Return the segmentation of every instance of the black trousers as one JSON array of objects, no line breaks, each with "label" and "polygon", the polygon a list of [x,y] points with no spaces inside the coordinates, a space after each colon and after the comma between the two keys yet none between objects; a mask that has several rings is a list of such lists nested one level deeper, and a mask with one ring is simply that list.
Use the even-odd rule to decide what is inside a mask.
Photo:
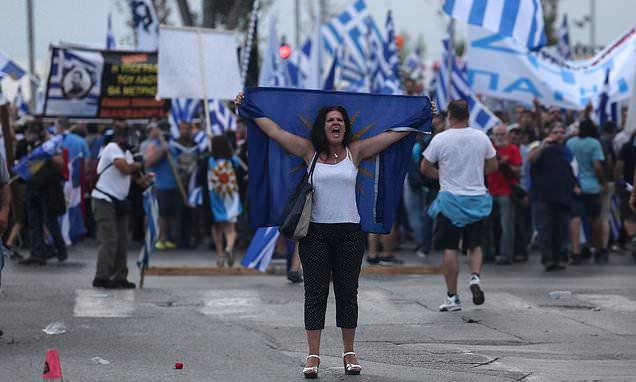
[{"label": "black trousers", "polygon": [[345,328],[356,328],[358,315],[357,295],[359,274],[364,253],[365,243],[364,237],[359,224],[346,223],[330,224],[311,223],[306,237],[299,241],[299,252],[304,274],[305,299],[304,316],[306,330],[324,330],[325,316],[329,291],[330,278],[333,280],[336,303],[336,322],[338,327]]},{"label": "black trousers", "polygon": [[567,241],[568,233],[568,223],[569,211],[564,206],[552,203],[540,202],[536,202],[534,206],[537,223],[539,245],[542,257],[542,261],[543,265],[559,264],[562,250]]}]

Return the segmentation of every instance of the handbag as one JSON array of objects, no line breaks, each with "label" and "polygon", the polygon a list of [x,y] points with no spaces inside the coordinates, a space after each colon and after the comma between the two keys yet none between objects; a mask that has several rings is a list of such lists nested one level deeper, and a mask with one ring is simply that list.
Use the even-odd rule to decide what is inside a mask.
[{"label": "handbag", "polygon": [[298,240],[304,238],[307,234],[310,222],[313,203],[313,196],[314,190],[313,183],[313,174],[318,157],[317,152],[312,159],[310,171],[303,176],[295,191],[290,198],[282,214],[282,222],[279,228],[280,233],[285,237],[292,240]]}]

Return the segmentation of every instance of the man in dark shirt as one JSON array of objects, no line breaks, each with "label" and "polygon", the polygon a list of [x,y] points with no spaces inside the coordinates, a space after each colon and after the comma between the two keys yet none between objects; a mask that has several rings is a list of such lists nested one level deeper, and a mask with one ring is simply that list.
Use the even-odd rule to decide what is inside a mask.
[{"label": "man in dark shirt", "polygon": [[614,176],[616,180],[616,189],[621,201],[621,215],[623,218],[626,235],[626,240],[629,242],[636,233],[636,215],[629,205],[630,192],[626,184],[632,184],[636,162],[636,133],[631,135],[630,139],[624,144],[619,152],[615,168]]},{"label": "man in dark shirt", "polygon": [[563,153],[569,149],[564,145],[565,137],[565,129],[563,124],[557,122],[550,127],[549,134],[540,145],[532,150],[528,156],[532,166],[531,170],[532,182],[530,193],[534,207],[537,222],[539,244],[542,255],[542,261],[548,271],[552,271],[566,269],[560,263],[560,255],[564,245],[564,240],[567,236],[569,210],[572,205],[573,196],[575,192],[580,192],[578,185],[569,161],[565,158],[572,156]]}]

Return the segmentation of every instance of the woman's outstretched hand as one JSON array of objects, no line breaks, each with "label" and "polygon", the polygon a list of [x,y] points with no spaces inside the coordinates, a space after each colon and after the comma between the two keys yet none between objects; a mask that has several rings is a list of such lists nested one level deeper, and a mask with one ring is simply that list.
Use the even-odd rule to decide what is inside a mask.
[{"label": "woman's outstretched hand", "polygon": [[239,92],[236,96],[234,100],[234,102],[237,107],[241,105],[245,97],[243,93],[244,92]]}]

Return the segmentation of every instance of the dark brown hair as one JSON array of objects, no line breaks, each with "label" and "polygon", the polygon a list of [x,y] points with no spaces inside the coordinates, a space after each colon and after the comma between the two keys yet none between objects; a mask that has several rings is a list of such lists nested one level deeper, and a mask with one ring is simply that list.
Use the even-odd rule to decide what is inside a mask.
[{"label": "dark brown hair", "polygon": [[453,120],[462,122],[463,121],[468,121],[470,115],[469,112],[469,108],[467,102],[463,100],[455,100],[450,102],[448,106],[448,110],[449,118],[453,119]]},{"label": "dark brown hair", "polygon": [[233,151],[229,141],[227,137],[220,135],[212,137],[211,143],[212,147],[212,155],[214,158],[225,159],[231,159],[233,155]]},{"label": "dark brown hair", "polygon": [[328,146],[327,139],[324,127],[326,122],[326,117],[329,112],[334,111],[340,112],[343,118],[345,127],[343,144],[346,148],[350,144],[353,139],[351,124],[348,114],[345,108],[341,106],[327,106],[320,109],[312,127],[311,136],[311,141],[314,148],[318,153],[324,153],[328,151]]}]

